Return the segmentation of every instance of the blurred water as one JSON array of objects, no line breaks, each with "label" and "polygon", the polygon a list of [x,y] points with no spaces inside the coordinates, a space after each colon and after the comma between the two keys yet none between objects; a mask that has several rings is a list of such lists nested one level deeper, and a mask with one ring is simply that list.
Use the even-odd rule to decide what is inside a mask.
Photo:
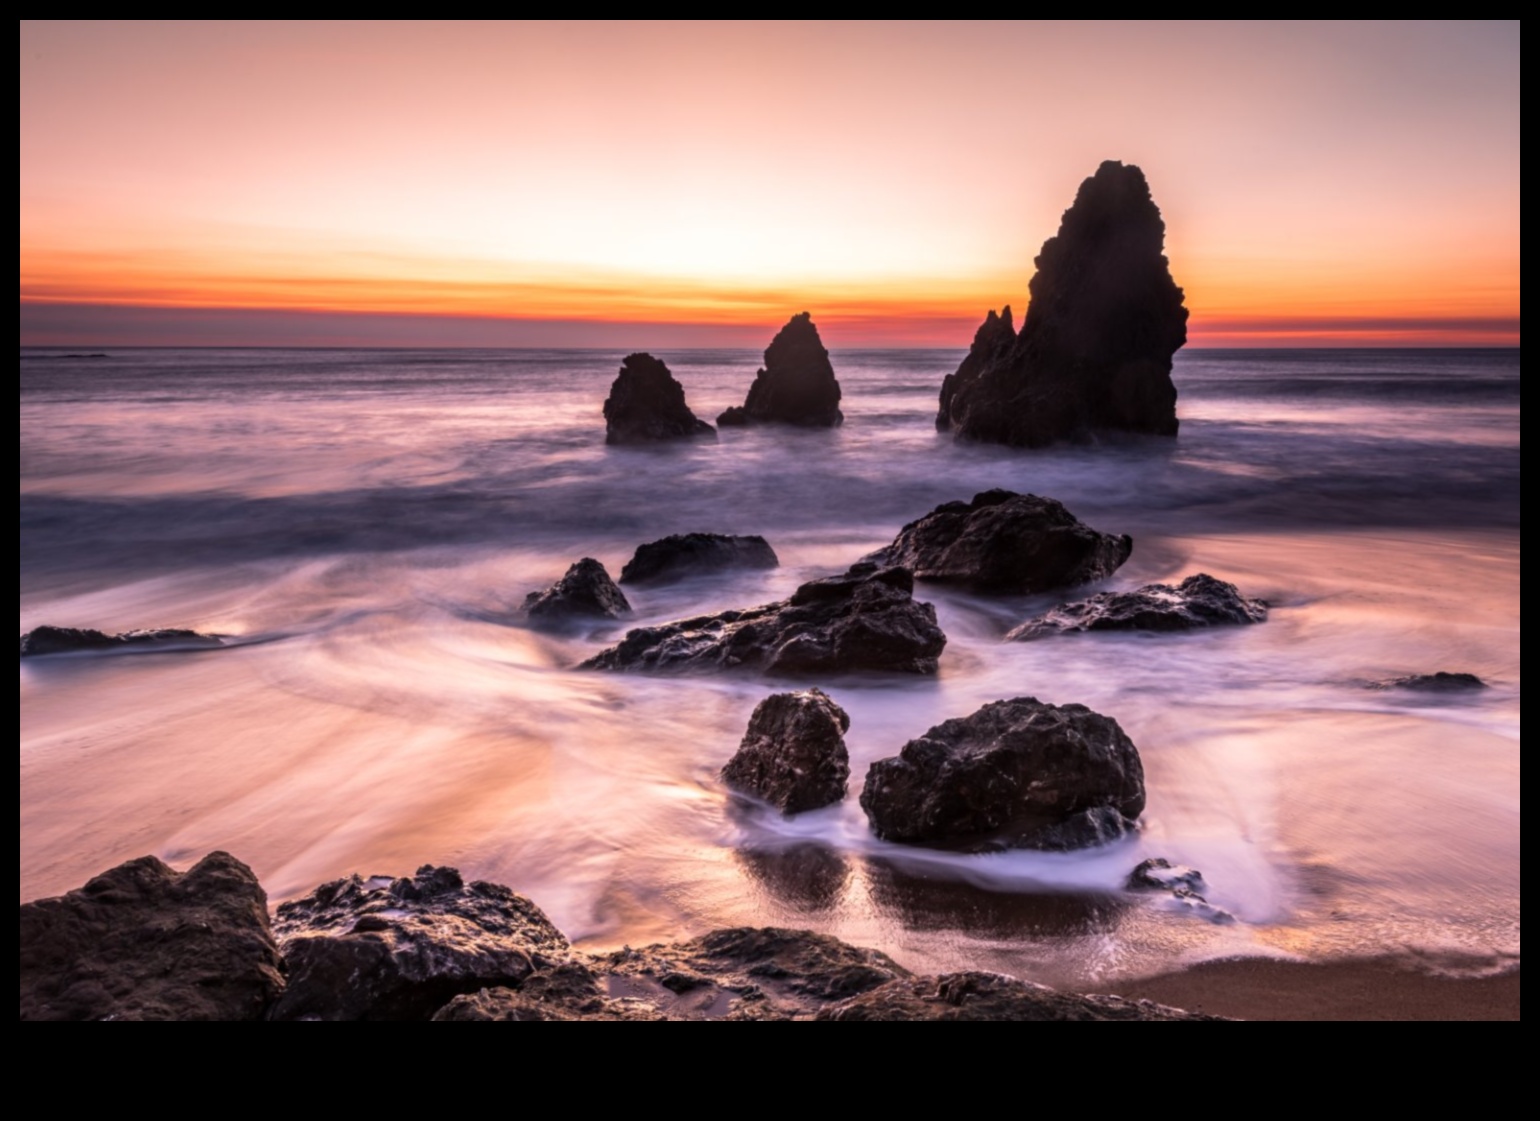
[{"label": "blurred water", "polygon": [[[222,846],[252,864],[276,899],[337,875],[447,862],[529,893],[567,932],[604,946],[746,922],[811,926],[883,948],[918,968],[978,965],[1060,982],[1105,979],[1229,952],[1518,954],[1519,360],[1517,351],[1182,352],[1177,361],[1181,437],[1029,452],[955,445],[933,431],[936,391],[958,352],[837,352],[847,423],[838,431],[726,430],[718,442],[657,450],[606,449],[599,409],[622,355],[579,351],[130,351],[90,360],[21,353],[21,625],[192,626],[248,642],[218,653],[61,658],[21,666],[21,898],[59,892],[118,860],[150,851],[180,862]],[[551,638],[508,625],[508,610],[586,554],[617,572],[639,542],[690,530],[764,533],[783,559],[779,570],[696,580],[631,596],[641,622],[779,598],[805,579],[840,569],[934,505],[995,486],[1052,495],[1099,529],[1135,535],[1135,554],[1109,588],[1208,571],[1275,605],[1265,626],[1168,637],[1092,635],[1002,646],[1003,631],[1052,599],[989,600],[925,588],[950,639],[937,680],[822,680],[851,716],[852,796],[845,805],[784,822],[732,810],[715,780],[757,700],[780,686],[750,677],[663,679],[570,671],[621,628]],[[1141,749],[1151,790],[1143,833],[1096,853],[950,856],[875,843],[854,800],[867,765],[940,720],[1015,694],[1083,704],[1117,718]],[[1145,854],[1198,865],[1236,924],[1222,927],[1116,890]],[[663,354],[702,417],[741,401],[759,356],[745,351]],[[1368,679],[1442,669],[1476,672],[1495,687],[1471,699],[1422,699],[1363,689]]]}]

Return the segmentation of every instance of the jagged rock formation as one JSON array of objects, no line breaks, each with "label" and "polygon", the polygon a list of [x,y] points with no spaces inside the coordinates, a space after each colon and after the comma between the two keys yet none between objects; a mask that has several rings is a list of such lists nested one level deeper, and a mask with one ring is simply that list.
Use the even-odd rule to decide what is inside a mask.
[{"label": "jagged rock formation", "polygon": [[1119,1021],[1195,1021],[1224,1019],[1145,1001],[1134,1001],[1115,996],[1066,994],[1047,987],[995,973],[972,971],[941,975],[899,979],[818,1012],[815,1019],[822,1021],[1037,1021],[1068,1022]]},{"label": "jagged rock formation", "polygon": [[692,438],[715,438],[715,427],[696,417],[686,403],[684,390],[662,361],[647,353],[634,353],[625,358],[603,407],[606,424],[606,443],[611,445],[647,443]]},{"label": "jagged rock formation", "polygon": [[661,583],[699,574],[743,568],[758,569],[777,567],[780,561],[763,536],[691,533],[671,536],[641,545],[622,569],[620,584]]},{"label": "jagged rock formation", "polygon": [[224,645],[220,638],[185,629],[149,629],[110,634],[98,630],[42,625],[21,636],[19,642],[19,657],[28,657],[87,651],[109,652],[129,650],[140,651],[214,648]]},{"label": "jagged rock formation", "polygon": [[265,893],[249,868],[225,852],[212,852],[185,873],[178,873],[151,855],[132,860],[99,875],[63,896],[34,901],[20,906],[21,1020],[259,1020],[284,987],[281,958],[269,923]]},{"label": "jagged rock formation", "polygon": [[1176,390],[1171,380],[1172,356],[1186,341],[1187,311],[1163,253],[1164,223],[1140,168],[1107,160],[1080,188],[1057,233],[1043,244],[1030,285],[1031,298],[1019,335],[1013,332],[1008,307],[1000,318],[989,313],[960,369],[943,381],[937,425],[963,439],[1035,447],[1104,430],[1176,435]]},{"label": "jagged rock formation", "polygon": [[892,544],[863,559],[910,568],[917,579],[956,584],[982,593],[1032,593],[1104,579],[1124,563],[1132,552],[1132,539],[1126,535],[1103,534],[1082,523],[1060,503],[1052,499],[997,489],[977,494],[970,503],[951,502],[904,526]]},{"label": "jagged rock formation", "polygon": [[352,877],[323,885],[307,896],[278,906],[275,927],[288,968],[288,987],[270,1015],[279,1020],[427,1019],[454,996],[494,985],[517,985],[538,969],[549,968],[568,957],[569,943],[534,904],[501,885],[478,881],[466,885],[456,869],[425,865],[412,878]]},{"label": "jagged rock formation", "polygon": [[1242,597],[1234,585],[1200,572],[1183,580],[1180,585],[1150,584],[1131,592],[1098,594],[1085,600],[1065,604],[1020,625],[1005,635],[1008,641],[1030,640],[1067,632],[1115,630],[1177,631],[1220,625],[1260,623],[1268,617],[1265,601]]},{"label": "jagged rock formation", "polygon": [[791,318],[774,338],[764,354],[765,365],[757,373],[743,406],[729,408],[717,418],[718,425],[737,425],[777,422],[809,427],[833,427],[842,424],[843,416],[838,407],[841,391],[828,354],[807,311]]},{"label": "jagged rock formation", "polygon": [[601,563],[594,559],[585,557],[571,566],[559,580],[543,591],[530,593],[523,604],[522,613],[532,621],[554,623],[584,619],[615,619],[632,611],[629,603]]},{"label": "jagged rock formation", "polygon": [[1107,842],[1131,831],[1146,802],[1142,766],[1137,749],[1115,721],[1076,704],[1056,706],[1025,697],[986,704],[968,718],[948,720],[905,744],[898,756],[876,761],[870,768],[859,800],[877,836],[885,840],[969,851],[992,851],[1006,848],[1071,849]]},{"label": "jagged rock formation", "polygon": [[752,669],[774,674],[802,675],[870,670],[933,674],[946,640],[936,621],[934,605],[913,601],[913,577],[908,569],[861,563],[844,574],[803,584],[788,600],[630,630],[619,644],[583,662],[580,668],[610,670],[688,670],[709,671]]},{"label": "jagged rock formation", "polygon": [[850,727],[849,715],[821,690],[814,688],[805,691],[775,694],[758,703],[737,752],[721,772],[721,779],[729,788],[774,805],[786,816],[836,803],[845,797],[850,770],[848,752],[842,736]]}]

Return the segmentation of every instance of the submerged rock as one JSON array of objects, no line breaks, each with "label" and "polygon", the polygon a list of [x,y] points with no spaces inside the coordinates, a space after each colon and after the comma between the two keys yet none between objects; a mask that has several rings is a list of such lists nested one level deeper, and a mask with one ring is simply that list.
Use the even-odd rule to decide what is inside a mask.
[{"label": "submerged rock", "polygon": [[1115,996],[1065,993],[996,973],[974,971],[897,980],[819,1012],[816,1020],[859,1021],[1209,1021],[1223,1018],[1190,1012],[1149,1001],[1134,1001]]},{"label": "submerged rock", "polygon": [[913,578],[908,569],[861,563],[844,574],[803,584],[788,600],[634,629],[617,645],[583,662],[579,668],[610,670],[683,670],[714,671],[744,669],[792,675],[870,670],[933,674],[947,638],[937,624],[934,606],[913,600]]},{"label": "submerged rock", "polygon": [[777,567],[780,561],[763,536],[691,533],[671,536],[641,545],[622,569],[620,584],[660,583],[698,574],[737,569],[761,569]]},{"label": "submerged rock", "polygon": [[1430,674],[1415,674],[1373,683],[1371,687],[1379,689],[1402,689],[1425,692],[1463,692],[1483,690],[1489,686],[1477,676],[1469,673],[1440,671]]},{"label": "submerged rock", "polygon": [[684,390],[662,361],[647,353],[635,353],[625,358],[603,407],[606,424],[606,443],[611,445],[647,443],[694,438],[715,438],[715,428],[695,416],[686,403]]},{"label": "submerged rock", "polygon": [[1201,872],[1184,865],[1173,865],[1163,857],[1147,858],[1134,868],[1124,886],[1131,891],[1164,893],[1175,905],[1216,923],[1229,923],[1234,921],[1234,915],[1208,902],[1203,893],[1207,888]]},{"label": "submerged rock", "polygon": [[288,989],[272,1011],[273,1020],[326,1020],[427,1019],[455,995],[498,985],[517,985],[538,969],[551,967],[568,958],[568,941],[532,902],[501,885],[476,880],[467,886],[454,868],[425,865],[412,878],[375,877],[366,881],[357,875],[323,885],[308,896],[279,905],[274,926],[288,967]]},{"label": "submerged rock", "polygon": [[848,752],[842,737],[851,724],[848,714],[821,690],[814,688],[805,691],[775,694],[758,703],[737,752],[721,772],[721,779],[729,788],[772,804],[786,816],[836,803],[845,797],[850,770]]},{"label": "submerged rock", "polygon": [[757,373],[743,406],[730,408],[718,417],[718,424],[727,426],[757,423],[777,422],[809,427],[834,427],[843,423],[843,415],[838,407],[841,391],[828,354],[807,311],[794,316],[777,334],[764,354],[765,365]]},{"label": "submerged rock", "polygon": [[1105,579],[1129,558],[1133,545],[1131,536],[1103,534],[1084,524],[1054,499],[996,489],[977,494],[970,502],[948,502],[903,527],[892,544],[865,559],[882,563],[901,565],[912,570],[917,579],[956,584],[979,592],[1028,594]]},{"label": "submerged rock", "polygon": [[1008,315],[987,318],[962,366],[943,383],[937,424],[964,439],[1031,447],[1085,436],[1102,429],[1175,436],[1178,429],[1175,388],[1170,377],[1174,352],[1185,344],[1188,313],[1163,253],[1164,223],[1140,168],[1107,160],[1081,186],[1056,235],[1043,244],[1030,285],[1030,302],[1019,334],[1012,334]]},{"label": "submerged rock", "polygon": [[1132,831],[1146,802],[1142,766],[1137,749],[1115,721],[1077,704],[1058,706],[1023,697],[986,704],[969,717],[945,721],[903,746],[899,755],[872,763],[859,800],[877,836],[884,840],[970,851],[992,851],[1006,848],[1071,849],[1107,842]]},{"label": "submerged rock", "polygon": [[20,637],[20,657],[40,656],[85,651],[160,650],[196,649],[220,647],[224,644],[220,638],[185,629],[150,629],[111,634],[97,630],[42,625]]},{"label": "submerged rock", "polygon": [[543,591],[530,593],[523,604],[522,613],[531,620],[545,622],[559,622],[582,619],[615,619],[631,612],[630,604],[601,563],[594,559],[585,557],[571,566],[561,579]]},{"label": "submerged rock", "polygon": [[1178,587],[1155,583],[1130,592],[1097,594],[1082,601],[1064,604],[1011,630],[1005,637],[1010,641],[1029,640],[1066,632],[1120,630],[1175,631],[1219,625],[1261,623],[1268,615],[1265,601],[1242,597],[1235,585],[1202,573],[1185,578]]},{"label": "submerged rock", "polygon": [[34,901],[20,906],[21,1020],[260,1020],[284,988],[281,961],[268,918],[265,893],[249,868],[225,852],[212,852],[183,874],[150,855],[121,864],[62,896]]}]

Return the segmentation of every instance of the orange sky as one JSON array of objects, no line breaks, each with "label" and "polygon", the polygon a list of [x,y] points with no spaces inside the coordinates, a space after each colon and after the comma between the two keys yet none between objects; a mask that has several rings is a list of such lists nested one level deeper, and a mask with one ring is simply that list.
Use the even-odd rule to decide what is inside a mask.
[{"label": "orange sky", "polygon": [[21,342],[26,344],[759,345],[793,312],[810,309],[830,345],[966,345],[987,307],[1024,306],[1033,257],[1084,178],[1106,157],[1142,165],[1167,220],[1171,270],[1187,294],[1194,345],[1519,344],[1519,24],[1366,24],[207,24],[21,23],[20,258]]}]

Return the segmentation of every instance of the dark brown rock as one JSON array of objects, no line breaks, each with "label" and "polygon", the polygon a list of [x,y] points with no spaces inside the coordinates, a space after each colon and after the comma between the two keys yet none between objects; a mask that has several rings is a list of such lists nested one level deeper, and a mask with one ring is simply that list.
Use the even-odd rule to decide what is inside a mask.
[{"label": "dark brown rock", "polygon": [[589,619],[615,619],[629,613],[631,608],[623,593],[609,576],[603,565],[595,559],[585,557],[571,566],[561,579],[543,591],[530,593],[524,602],[522,613],[532,621],[550,623]]},{"label": "dark brown rock", "polygon": [[1033,593],[1091,582],[1109,576],[1129,558],[1133,545],[1130,536],[1099,533],[1078,520],[1061,503],[1049,498],[997,489],[977,494],[971,502],[951,502],[904,526],[891,545],[864,559],[909,568],[918,580],[950,583],[976,591],[994,593]]},{"label": "dark brown rock", "polygon": [[842,737],[851,724],[847,713],[821,690],[814,688],[805,691],[775,694],[758,703],[737,752],[721,772],[721,779],[728,788],[768,803],[788,815],[836,803],[845,797],[850,770],[848,753]]},{"label": "dark brown rock", "polygon": [[1134,1001],[1115,996],[1065,993],[999,974],[974,971],[897,980],[818,1012],[817,1020],[862,1021],[1209,1021],[1224,1018],[1193,1013],[1148,1001]]},{"label": "dark brown rock", "polygon": [[532,974],[516,989],[499,986],[456,997],[432,1016],[435,1021],[656,1021],[667,1018],[654,1004],[644,1000],[607,998],[602,978],[587,965],[578,961],[569,961]]},{"label": "dark brown rock", "polygon": [[878,837],[885,840],[969,851],[989,851],[1007,848],[1070,849],[1106,842],[1131,831],[1146,801],[1142,765],[1137,750],[1115,721],[1076,704],[1057,706],[1023,697],[987,704],[969,717],[945,721],[903,746],[898,756],[876,761],[869,770],[859,801]]},{"label": "dark brown rock", "polygon": [[807,311],[794,316],[777,334],[764,354],[765,366],[758,371],[743,406],[730,408],[718,417],[719,426],[774,422],[810,427],[834,427],[844,422],[839,406],[841,391],[828,354]]},{"label": "dark brown rock", "polygon": [[225,852],[212,852],[183,874],[150,855],[116,866],[63,896],[33,901],[20,907],[21,982],[20,1019],[26,1020],[260,1020],[284,988],[281,961],[268,918],[265,893],[248,867]]},{"label": "dark brown rock", "polygon": [[21,636],[19,642],[20,658],[87,651],[98,652],[200,649],[223,646],[221,638],[185,629],[150,629],[111,634],[92,629],[59,627],[44,624]]},{"label": "dark brown rock", "polygon": [[1242,597],[1235,585],[1202,573],[1185,578],[1176,588],[1165,584],[1150,584],[1130,592],[1097,594],[1082,601],[1064,604],[1011,630],[1005,637],[1012,641],[1029,640],[1067,632],[1118,630],[1177,631],[1220,625],[1261,623],[1268,615],[1265,601]]},{"label": "dark brown rock", "polygon": [[456,869],[426,865],[411,878],[353,877],[324,884],[306,897],[279,905],[274,926],[289,969],[288,989],[272,1011],[273,1020],[426,1020],[456,995],[496,986],[517,986],[538,969],[549,969],[568,958],[568,941],[533,903],[501,885],[478,881],[466,886]]},{"label": "dark brown rock", "polygon": [[1203,893],[1207,888],[1201,872],[1184,865],[1173,865],[1164,857],[1147,858],[1136,866],[1127,879],[1125,886],[1129,891],[1156,893],[1168,896],[1174,905],[1218,924],[1235,922],[1232,914],[1208,902]]},{"label": "dark brown rock", "polygon": [[603,407],[606,424],[606,444],[641,444],[692,438],[715,439],[715,428],[695,416],[686,403],[684,390],[662,361],[647,353],[635,353],[625,358]]},{"label": "dark brown rock", "polygon": [[933,674],[946,640],[936,621],[934,606],[913,600],[913,579],[908,569],[858,563],[845,574],[803,584],[788,600],[630,630],[619,644],[583,662],[581,668],[608,670],[647,670],[714,671],[742,669],[797,676],[868,670]]},{"label": "dark brown rock", "polygon": [[641,545],[622,569],[620,584],[662,583],[700,574],[739,569],[762,569],[778,567],[779,561],[773,550],[762,536],[692,533],[671,536]]},{"label": "dark brown rock", "polygon": [[1178,428],[1175,388],[1171,380],[1172,356],[1186,341],[1187,311],[1163,253],[1164,223],[1140,168],[1107,160],[1082,184],[1057,233],[1043,244],[1030,285],[1031,300],[1019,334],[1011,338],[1008,317],[986,319],[963,366],[943,383],[937,426],[963,439],[1031,447],[1112,430],[1175,436]]},{"label": "dark brown rock", "polygon": [[1447,693],[1472,692],[1487,688],[1487,684],[1476,675],[1464,672],[1439,671],[1431,674],[1415,674],[1372,683],[1372,688],[1385,689],[1401,689],[1422,692]]}]

